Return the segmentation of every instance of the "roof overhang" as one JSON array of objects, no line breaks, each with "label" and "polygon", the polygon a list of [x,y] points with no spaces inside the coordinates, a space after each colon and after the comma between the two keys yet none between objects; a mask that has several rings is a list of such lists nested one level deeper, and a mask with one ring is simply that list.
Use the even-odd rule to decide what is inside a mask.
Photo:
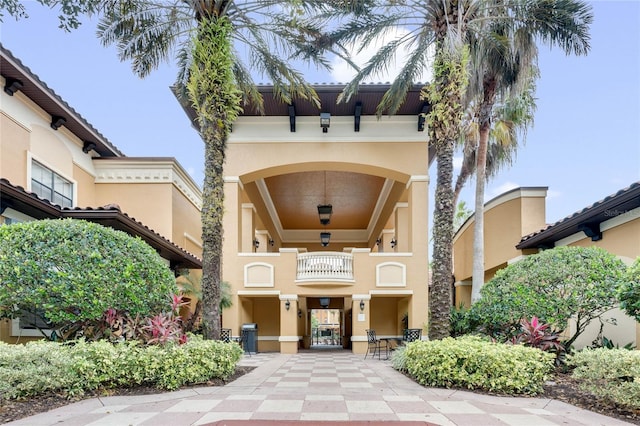
[{"label": "roof overhang", "polygon": [[62,208],[43,199],[32,193],[25,191],[22,187],[15,186],[5,179],[0,179],[0,212],[10,208],[36,219],[55,219],[72,218],[90,221],[125,232],[130,235],[139,237],[156,250],[163,258],[168,260],[172,269],[180,268],[197,269],[202,269],[202,261],[192,254],[186,251],[141,223],[134,220],[115,206],[94,209],[86,208]]},{"label": "roof overhang", "polygon": [[582,210],[555,223],[542,230],[524,237],[516,247],[518,249],[549,248],[553,248],[556,242],[562,239],[581,232],[595,241],[599,238],[600,224],[615,217],[626,214],[630,211],[640,207],[640,182],[636,182],[630,186],[617,192],[617,193],[607,197]]}]

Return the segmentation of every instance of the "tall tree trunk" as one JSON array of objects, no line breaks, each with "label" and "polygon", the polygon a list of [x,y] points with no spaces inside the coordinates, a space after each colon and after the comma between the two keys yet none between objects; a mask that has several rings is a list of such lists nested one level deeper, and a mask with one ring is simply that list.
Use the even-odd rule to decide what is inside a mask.
[{"label": "tall tree trunk", "polygon": [[435,143],[437,159],[437,174],[434,216],[433,280],[430,297],[429,339],[441,339],[450,335],[450,311],[452,304],[452,247],[454,204],[453,181],[453,154],[455,142],[458,138],[463,111],[462,98],[467,82],[466,72],[467,54],[465,49],[461,52],[448,52],[442,42],[436,46],[436,54],[434,62],[434,80],[427,90],[427,96],[432,106],[432,111],[428,114],[430,140]]},{"label": "tall tree trunk", "polygon": [[231,26],[227,19],[213,17],[209,19],[203,18],[199,23],[198,32],[193,54],[193,64],[191,68],[188,86],[190,98],[198,115],[201,135],[205,144],[205,176],[203,188],[202,223],[203,257],[202,298],[202,323],[204,338],[209,339],[220,339],[220,319],[221,278],[223,230],[222,224],[224,195],[224,178],[223,169],[226,151],[226,144],[231,125],[240,107],[240,95],[234,84],[232,69],[233,60],[230,37]]},{"label": "tall tree trunk", "polygon": [[480,298],[480,291],[484,283],[485,272],[484,263],[484,199],[486,183],[486,171],[487,155],[489,136],[491,125],[491,113],[493,108],[496,86],[496,82],[495,78],[487,77],[483,82],[483,101],[480,107],[479,120],[479,141],[476,156],[476,179],[474,227],[473,256],[472,285],[471,302],[473,303]]}]

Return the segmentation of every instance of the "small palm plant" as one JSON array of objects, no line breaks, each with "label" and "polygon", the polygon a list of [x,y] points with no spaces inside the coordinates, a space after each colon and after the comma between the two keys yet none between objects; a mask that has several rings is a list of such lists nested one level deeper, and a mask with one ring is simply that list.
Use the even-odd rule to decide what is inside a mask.
[{"label": "small palm plant", "polygon": [[[185,332],[193,331],[195,328],[200,316],[202,308],[202,297],[201,284],[202,278],[199,276],[193,276],[188,272],[180,276],[185,279],[179,281],[179,285],[181,290],[181,295],[190,298],[193,302],[195,299],[195,306],[192,313],[190,310],[185,316],[183,323],[183,328]],[[221,313],[225,309],[229,308],[233,305],[232,298],[231,287],[229,283],[225,281],[221,281],[221,292],[219,308]]]}]

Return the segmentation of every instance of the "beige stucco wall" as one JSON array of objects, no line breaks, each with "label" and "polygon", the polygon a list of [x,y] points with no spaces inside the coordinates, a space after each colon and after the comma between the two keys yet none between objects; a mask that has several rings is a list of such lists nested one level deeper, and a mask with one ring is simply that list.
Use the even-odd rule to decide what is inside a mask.
[{"label": "beige stucco wall", "polygon": [[[234,307],[224,312],[222,325],[237,334],[243,322],[256,322],[259,328],[259,349],[295,353],[300,340],[308,342],[310,308],[314,309],[318,297],[331,297],[332,308],[340,309],[343,317],[343,330],[350,340],[342,343],[358,354],[366,351],[366,328],[377,328],[378,335],[401,336],[401,317],[408,312],[410,327],[421,328],[427,324],[428,240],[428,172],[426,135],[415,131],[415,117],[386,117],[379,121],[373,117],[362,117],[361,132],[353,132],[353,117],[332,117],[330,131],[324,135],[318,128],[317,117],[296,117],[296,133],[289,132],[288,117],[242,117],[236,122],[228,144],[225,172],[225,195],[223,279],[231,283],[234,295]],[[400,194],[400,205],[384,206],[384,219],[364,241],[332,241],[329,251],[352,254],[353,258],[353,280],[338,280],[296,281],[297,253],[326,250],[315,240],[303,243],[282,243],[275,232],[264,229],[266,209],[251,198],[257,193],[256,183],[261,179],[280,174],[316,170],[348,171],[379,176],[398,184],[392,188]],[[388,228],[402,235],[398,248],[377,254],[374,240]],[[274,240],[274,249],[261,242],[258,253],[254,252],[251,243],[256,234],[261,238],[267,231]],[[399,273],[397,267],[383,267],[401,263],[404,274]],[[364,301],[364,310],[360,310],[360,301]],[[291,310],[285,309],[287,299]]]},{"label": "beige stucco wall", "polygon": [[[546,188],[519,188],[501,195],[485,204],[484,222],[485,271],[494,270],[509,261],[523,255],[522,251],[515,248],[523,236],[545,227],[545,206]],[[475,219],[471,216],[454,236],[453,254],[454,258],[454,275],[457,282],[470,281],[473,271],[473,244]],[[468,291],[470,296],[470,286],[458,286],[459,297],[464,300]],[[485,280],[490,279],[494,274],[485,275]]]},{"label": "beige stucco wall", "polygon": [[[200,191],[174,159],[142,159],[136,163],[126,159],[121,160],[129,166],[128,170],[138,181],[132,179],[122,184],[108,183],[96,183],[98,176],[98,161],[82,151],[83,142],[62,125],[57,131],[50,127],[50,116],[20,91],[13,96],[0,91],[0,176],[30,191],[30,175],[31,161],[35,160],[74,183],[74,207],[98,207],[113,203],[118,204],[123,212],[199,257],[201,256],[201,232],[199,206]],[[149,166],[161,170],[172,178],[160,183],[140,183],[147,181],[142,176],[148,175]],[[17,338],[11,335],[11,321],[0,320],[0,340],[15,343]],[[117,171],[115,167],[109,169],[110,165],[100,161],[101,180]],[[22,336],[20,342],[34,338]],[[30,220],[22,215],[19,220]],[[20,213],[12,210],[11,215]],[[5,82],[0,77],[0,85]],[[0,224],[5,222],[0,216]]]}]

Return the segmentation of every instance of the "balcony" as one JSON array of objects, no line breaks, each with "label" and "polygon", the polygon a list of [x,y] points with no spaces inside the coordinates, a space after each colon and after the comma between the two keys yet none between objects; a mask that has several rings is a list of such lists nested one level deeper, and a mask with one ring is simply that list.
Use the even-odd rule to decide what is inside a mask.
[{"label": "balcony", "polygon": [[297,255],[297,266],[296,281],[341,280],[354,280],[353,265],[353,256],[351,253],[329,252],[312,252],[310,253],[301,253]]}]

